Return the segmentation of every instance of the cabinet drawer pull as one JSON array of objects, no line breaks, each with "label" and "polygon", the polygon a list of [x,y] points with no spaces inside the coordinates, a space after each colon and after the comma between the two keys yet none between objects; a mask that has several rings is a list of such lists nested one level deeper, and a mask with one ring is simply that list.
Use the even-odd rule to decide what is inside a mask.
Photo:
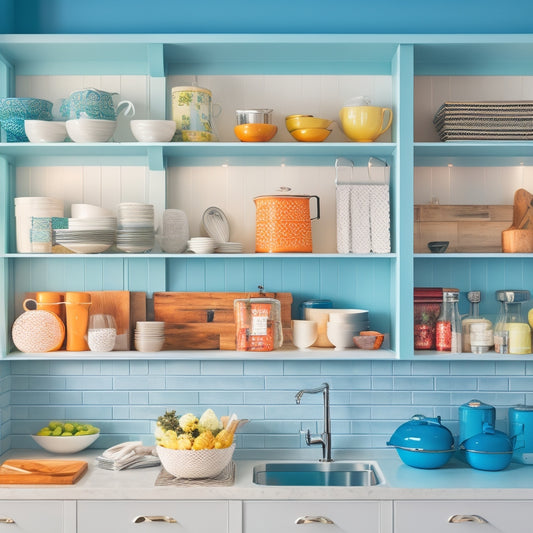
[{"label": "cabinet drawer pull", "polygon": [[308,524],[313,523],[330,524],[334,524],[334,522],[328,518],[323,516],[304,516],[296,519],[295,524]]},{"label": "cabinet drawer pull", "polygon": [[133,523],[154,522],[158,522],[177,523],[177,522],[174,518],[167,516],[148,516],[142,515],[135,518],[134,517]]},{"label": "cabinet drawer pull", "polygon": [[4,518],[0,518],[0,523],[10,524],[14,524],[15,522],[15,520],[11,518],[5,517]]},{"label": "cabinet drawer pull", "polygon": [[486,524],[489,522],[485,519],[477,515],[453,515],[448,518],[448,523],[456,523],[469,522],[473,522],[481,524]]}]

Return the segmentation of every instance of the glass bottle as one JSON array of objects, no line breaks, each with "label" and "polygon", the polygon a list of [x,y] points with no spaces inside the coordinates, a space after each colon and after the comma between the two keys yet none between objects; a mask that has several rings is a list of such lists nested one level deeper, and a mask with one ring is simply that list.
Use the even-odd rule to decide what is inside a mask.
[{"label": "glass bottle", "polygon": [[531,353],[531,329],[529,325],[522,317],[521,304],[531,299],[529,290],[500,290],[496,292],[496,298],[500,303],[500,310],[494,332],[494,343],[496,352],[502,354],[526,354]]},{"label": "glass bottle", "polygon": [[[479,304],[481,300],[481,291],[475,290],[467,292],[467,298],[470,303],[470,314],[462,319],[462,351],[466,353],[483,353],[489,350],[492,345],[492,324],[490,320],[480,317],[479,310]],[[474,324],[481,324],[474,328],[474,346],[471,341],[472,331],[471,326]],[[484,331],[491,333],[483,334]]]},{"label": "glass bottle", "polygon": [[459,291],[455,290],[451,290],[443,289],[443,301],[441,311],[436,324],[436,351],[447,351],[453,353],[461,353],[462,345],[461,339],[462,333],[461,319],[458,308]]}]

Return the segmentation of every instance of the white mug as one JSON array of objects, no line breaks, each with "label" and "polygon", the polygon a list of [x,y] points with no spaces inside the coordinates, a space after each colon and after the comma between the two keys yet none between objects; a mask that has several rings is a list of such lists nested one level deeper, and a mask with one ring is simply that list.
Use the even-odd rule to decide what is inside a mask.
[{"label": "white mug", "polygon": [[293,344],[300,349],[304,349],[309,347],[316,341],[318,334],[318,325],[316,321],[306,320],[292,320],[293,338]]}]

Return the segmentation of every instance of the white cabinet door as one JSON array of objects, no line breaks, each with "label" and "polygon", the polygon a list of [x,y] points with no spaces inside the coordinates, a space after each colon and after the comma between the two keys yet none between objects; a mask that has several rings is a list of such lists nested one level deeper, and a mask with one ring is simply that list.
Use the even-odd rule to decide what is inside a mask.
[{"label": "white cabinet door", "polygon": [[533,529],[531,518],[531,511],[533,507],[533,501],[483,501],[457,500],[455,501],[410,501],[394,502],[394,533],[531,533]]},{"label": "white cabinet door", "polygon": [[64,503],[60,501],[4,501],[0,503],[0,532],[33,533],[73,533],[64,528]]},{"label": "white cabinet door", "polygon": [[228,533],[228,506],[227,501],[78,501],[78,526],[77,533],[126,533],[130,532],[147,533],[155,532],[162,533]]},{"label": "white cabinet door", "polygon": [[391,530],[387,520],[382,520],[381,511],[382,503],[372,501],[284,501],[248,501],[243,503],[243,533],[387,533]]}]

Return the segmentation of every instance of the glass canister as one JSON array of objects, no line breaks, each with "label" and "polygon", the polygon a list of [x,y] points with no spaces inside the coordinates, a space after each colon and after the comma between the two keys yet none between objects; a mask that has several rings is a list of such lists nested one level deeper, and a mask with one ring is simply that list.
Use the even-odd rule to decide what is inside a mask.
[{"label": "glass canister", "polygon": [[272,351],[280,347],[283,343],[283,333],[281,319],[281,306],[280,301],[272,298],[251,298],[247,299],[237,299],[234,303],[234,309],[236,328],[236,351],[254,351],[259,352]]},{"label": "glass canister", "polygon": [[440,314],[436,323],[436,351],[445,351],[453,353],[460,353],[462,348],[461,338],[462,334],[461,319],[458,308],[459,290],[444,289],[443,292],[443,301]]},{"label": "glass canister", "polygon": [[441,311],[443,288],[430,288],[418,287],[414,289],[414,350],[435,350],[436,327],[436,323]]},{"label": "glass canister", "polygon": [[496,292],[496,298],[500,303],[500,310],[494,332],[494,345],[496,353],[505,354],[527,354],[531,353],[531,329],[527,321],[523,319],[521,305],[530,299],[530,292],[527,290],[500,290]]},{"label": "glass canister", "polygon": [[475,290],[467,292],[467,298],[470,303],[470,314],[462,319],[462,351],[466,353],[483,353],[489,350],[493,343],[492,336],[492,325],[491,321],[480,316],[479,309],[479,304],[481,300],[481,291]]}]

